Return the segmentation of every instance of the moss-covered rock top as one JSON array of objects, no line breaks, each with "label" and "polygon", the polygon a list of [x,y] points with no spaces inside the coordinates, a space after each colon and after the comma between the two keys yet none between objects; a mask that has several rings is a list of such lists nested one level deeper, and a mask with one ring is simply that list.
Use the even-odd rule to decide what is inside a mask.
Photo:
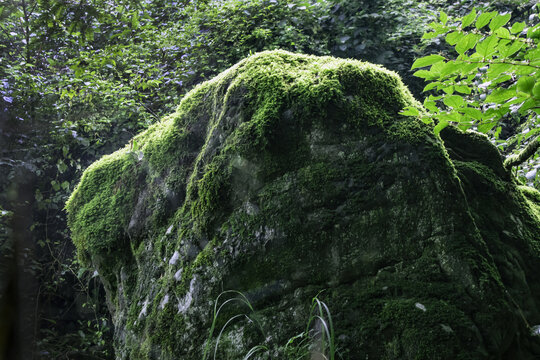
[{"label": "moss-covered rock top", "polygon": [[374,65],[356,61],[272,51],[255,54],[185,95],[177,111],[134,138],[129,145],[89,166],[66,206],[72,235],[81,259],[99,271],[114,320],[117,357],[123,359],[202,359],[212,322],[213,300],[224,290],[240,290],[254,306],[256,314],[247,314],[258,326],[234,316],[247,310],[231,300],[216,321],[219,329],[232,317],[216,348],[220,359],[239,359],[257,344],[265,345],[256,355],[260,358],[311,358],[323,350],[315,328],[309,341],[286,343],[307,326],[311,298],[318,294],[332,312],[337,349],[342,358],[419,359],[469,359],[503,357],[525,358],[540,354],[539,338],[530,334],[539,322],[540,283],[533,274],[540,264],[538,192],[519,188],[502,166],[500,154],[485,138],[449,128],[436,138],[429,126],[398,114],[406,106],[419,106],[396,74]]}]

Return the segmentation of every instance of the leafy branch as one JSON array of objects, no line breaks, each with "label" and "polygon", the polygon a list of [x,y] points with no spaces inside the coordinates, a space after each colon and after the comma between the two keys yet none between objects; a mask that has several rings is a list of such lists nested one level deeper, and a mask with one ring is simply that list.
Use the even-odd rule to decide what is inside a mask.
[{"label": "leafy branch", "polygon": [[412,64],[412,69],[419,69],[413,74],[428,81],[423,92],[432,92],[424,101],[425,111],[411,107],[404,109],[403,115],[420,117],[425,123],[434,124],[435,133],[439,132],[451,123],[464,130],[471,129],[490,135],[494,140],[498,140],[506,120],[517,118],[522,128],[535,130],[512,134],[521,145],[518,149],[519,154],[512,155],[504,164],[509,168],[519,166],[536,154],[539,146],[540,112],[540,50],[538,46],[540,39],[540,24],[533,25],[519,22],[509,25],[511,15],[494,12],[478,13],[474,10],[464,17],[451,21],[445,13],[441,11],[439,20],[430,24],[431,31],[424,34],[423,39],[428,40],[443,37],[458,55],[454,58],[437,54],[433,54],[419,58]]}]

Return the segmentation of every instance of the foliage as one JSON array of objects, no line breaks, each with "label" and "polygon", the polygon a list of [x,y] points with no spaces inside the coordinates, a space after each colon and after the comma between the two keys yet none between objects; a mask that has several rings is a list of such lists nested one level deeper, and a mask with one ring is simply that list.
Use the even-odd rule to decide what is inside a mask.
[{"label": "foliage", "polygon": [[[230,303],[237,302],[248,307],[250,314],[238,314],[229,318],[222,327],[216,341],[215,347],[214,348],[213,359],[215,359],[221,337],[225,329],[230,323],[238,318],[244,317],[251,323],[257,324],[260,331],[263,331],[259,323],[251,318],[250,315],[253,317],[254,309],[249,301],[243,293],[233,290],[228,290],[219,294],[215,300],[212,322],[209,332],[209,337],[206,342],[203,355],[203,360],[208,360],[211,342],[216,326],[220,312],[223,310],[224,306]],[[257,346],[249,351],[245,358],[247,359],[257,351],[268,349],[264,346]],[[219,301],[222,296],[226,296],[230,294],[234,295],[233,297],[229,298],[220,304]]]},{"label": "foliage", "polygon": [[66,290],[61,288],[70,287],[75,294],[75,303],[63,305],[68,307],[77,307],[78,317],[76,321],[76,327],[70,331],[61,328],[66,325],[51,308],[46,309],[42,314],[41,322],[47,324],[40,327],[36,345],[39,355],[45,358],[77,358],[89,356],[95,359],[110,359],[113,355],[111,336],[112,327],[103,302],[103,290],[96,273],[87,273],[85,268],[80,266],[71,256],[63,261],[58,261],[58,265],[61,269],[58,275],[49,281],[45,281],[42,286],[47,297],[54,297],[48,302],[65,304],[67,300],[62,297]]},{"label": "foliage", "polygon": [[[508,144],[514,144],[514,152],[526,151],[508,158],[505,164],[508,167],[520,165],[531,156],[534,156],[525,167],[527,183],[538,185],[540,180],[536,170],[540,165],[540,158],[537,153],[540,128],[540,84],[538,80],[540,76],[540,50],[538,46],[540,39],[540,24],[528,25],[524,22],[510,23],[511,13],[485,12],[478,12],[474,10],[465,16],[454,21],[444,12],[440,13],[439,21],[430,24],[432,31],[425,33],[423,39],[431,39],[438,37],[444,37],[447,43],[453,47],[458,55],[454,58],[437,54],[432,54],[419,58],[413,63],[412,68],[429,68],[416,71],[414,75],[429,81],[423,91],[435,90],[438,94],[430,94],[424,101],[426,112],[421,114],[419,110],[409,107],[403,114],[421,117],[424,122],[437,124],[433,130],[437,133],[449,124],[454,124],[464,130],[471,129],[488,134],[495,139],[500,139],[503,128],[507,128],[504,135],[506,141],[498,141],[501,148],[511,148]],[[515,129],[510,129],[512,122],[518,125]],[[538,17],[534,14],[529,20],[533,21]]]},{"label": "foliage", "polygon": [[[60,1],[13,1],[0,4],[0,83],[0,111],[2,146],[0,150],[0,167],[4,175],[0,180],[0,203],[8,210],[22,212],[30,220],[31,242],[25,254],[17,252],[16,256],[28,256],[27,264],[20,262],[20,267],[29,266],[39,285],[28,296],[36,299],[36,347],[27,347],[41,356],[58,358],[72,351],[88,354],[103,354],[112,344],[104,341],[111,335],[104,325],[108,320],[102,299],[88,294],[100,293],[96,287],[90,290],[83,280],[90,275],[79,272],[79,264],[73,262],[73,248],[65,224],[63,205],[82,169],[102,154],[118,147],[144,126],[150,115],[139,118],[136,103],[146,92],[133,89],[124,89],[114,78],[110,68],[104,65],[100,72],[80,72],[81,65],[89,63],[85,53],[96,47],[110,46],[115,41],[109,41],[125,24],[116,20],[118,13],[105,8],[104,4],[72,3]],[[81,308],[83,303],[96,309],[89,312]],[[14,233],[28,231],[12,225]],[[85,324],[76,330],[77,319]],[[123,38],[119,43],[134,42]],[[23,311],[34,314],[34,308]],[[129,98],[122,98],[121,94],[127,94]]]},{"label": "foliage", "polygon": [[189,88],[205,79],[213,76],[253,53],[267,50],[282,49],[295,52],[317,54],[329,54],[327,43],[327,35],[323,32],[320,21],[328,12],[328,5],[326,1],[319,0],[311,1],[299,1],[288,3],[275,0],[251,0],[247,1],[231,0],[221,1],[214,0],[204,3],[193,3],[185,10],[189,17],[184,23],[173,24],[169,32],[177,35],[173,39],[182,46],[182,61],[177,64],[184,69],[183,83]]},{"label": "foliage", "polygon": [[[281,0],[113,1],[14,0],[0,3],[0,171],[0,206],[11,214],[21,203],[27,214],[33,246],[29,250],[34,273],[40,286],[34,294],[38,301],[38,352],[48,352],[51,357],[60,357],[60,343],[55,340],[75,332],[60,317],[49,312],[50,308],[75,305],[78,298],[91,294],[88,304],[98,300],[94,287],[83,286],[93,274],[93,269],[79,270],[80,264],[74,261],[70,235],[67,231],[63,206],[85,168],[95,160],[127,143],[134,135],[173,111],[185,93],[203,80],[213,76],[251,53],[279,48],[296,52],[354,58],[380,63],[399,72],[418,96],[421,86],[408,69],[414,57],[433,51],[447,52],[448,48],[439,35],[420,48],[419,37],[435,18],[433,13],[443,8],[451,16],[463,16],[473,5],[502,11],[513,10],[517,19],[527,17],[523,1],[459,1],[449,6],[446,0],[306,0],[290,2]],[[90,329],[106,317],[104,306],[98,306],[97,312],[84,315],[93,325],[84,327],[85,336],[66,336],[72,348],[92,348],[108,335],[92,337]],[[511,122],[521,122],[503,116],[501,138]],[[518,140],[508,143],[506,149],[519,148]],[[528,127],[522,126],[517,131],[517,140]],[[520,140],[523,145],[528,137],[523,133]],[[31,199],[24,198],[27,191],[32,191]],[[68,318],[73,314],[63,313],[61,317]],[[529,126],[530,134],[538,131]]]},{"label": "foliage", "polygon": [[328,48],[333,56],[359,59],[380,64],[393,70],[398,71],[415,94],[419,94],[420,86],[417,79],[413,78],[409,72],[410,64],[416,55],[419,40],[428,23],[434,20],[432,13],[447,2],[439,0],[432,1],[394,0],[385,1],[379,0],[365,0],[359,1],[343,0],[331,1],[332,7],[328,15],[321,22],[328,37]]},{"label": "foliage", "polygon": [[[331,313],[328,307],[320,298],[322,291],[312,298],[312,302],[305,331],[302,332],[290,338],[284,346],[278,346],[287,354],[287,358],[296,359],[300,359],[310,355],[313,358],[322,358],[332,360],[336,359],[336,352],[335,335]],[[248,298],[241,292],[234,290],[227,290],[219,294],[215,300],[212,322],[209,332],[209,336],[206,342],[203,355],[203,360],[209,359],[210,347],[213,341],[214,332],[218,323],[220,314],[226,305],[231,305],[236,302],[249,309],[249,314],[241,313],[234,315],[230,315],[222,327],[215,341],[213,359],[215,360],[220,343],[220,339],[228,325],[245,318],[250,323],[257,327],[257,331],[261,332],[264,337],[265,332],[257,318],[257,314]],[[265,337],[265,343],[253,346],[244,356],[242,360],[247,360],[257,353],[260,352],[264,353],[273,350],[275,354],[278,349],[274,349],[270,344],[266,343],[269,339]],[[221,303],[219,302],[222,297],[228,298]]]},{"label": "foliage", "polygon": [[[311,349],[311,358],[319,356],[325,359],[334,360],[337,352],[335,338],[335,333],[331,313],[327,305],[318,298],[322,291],[314,297],[313,297],[307,325],[305,331],[289,339],[285,347],[285,351],[288,351],[288,355],[295,359],[304,357]],[[313,350],[313,342],[317,341],[317,346]],[[312,330],[312,326],[317,327]]]}]

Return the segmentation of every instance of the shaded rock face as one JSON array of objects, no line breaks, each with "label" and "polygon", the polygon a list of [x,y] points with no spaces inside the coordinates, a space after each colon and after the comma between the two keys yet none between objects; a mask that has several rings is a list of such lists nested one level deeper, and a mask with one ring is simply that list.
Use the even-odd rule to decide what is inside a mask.
[{"label": "shaded rock face", "polygon": [[[313,321],[312,337],[303,342],[289,340],[306,329],[313,296],[327,303],[332,317],[337,356],[347,359],[529,359],[540,355],[540,338],[533,333],[539,321],[540,282],[539,193],[519,186],[502,166],[500,155],[484,136],[448,128],[436,137],[428,125],[397,114],[404,106],[419,106],[394,72],[357,61],[299,55],[278,51],[256,54],[188,93],[175,112],[133,139],[132,144],[90,166],[67,204],[71,230],[81,259],[97,269],[107,291],[107,301],[115,323],[115,346],[118,359],[202,359],[212,325],[215,299],[225,290],[240,291],[250,301],[255,313],[239,301],[231,301],[221,308],[209,346],[213,355],[217,334],[231,318],[219,339],[216,359],[242,359],[255,345],[265,345],[251,359],[319,358],[322,322]],[[220,304],[236,294],[223,293]]]}]

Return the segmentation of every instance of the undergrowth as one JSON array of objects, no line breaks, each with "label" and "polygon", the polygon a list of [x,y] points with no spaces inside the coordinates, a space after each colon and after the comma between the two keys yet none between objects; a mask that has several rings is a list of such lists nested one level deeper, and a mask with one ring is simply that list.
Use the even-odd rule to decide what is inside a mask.
[{"label": "undergrowth", "polygon": [[[302,359],[308,356],[312,359],[334,360],[336,357],[335,334],[331,313],[327,305],[319,299],[320,291],[312,300],[310,311],[306,327],[304,331],[290,338],[284,346],[284,351],[287,355],[289,359]],[[202,360],[208,360],[210,357],[212,341],[218,322],[220,314],[224,310],[225,306],[236,302],[247,308],[248,312],[239,313],[228,317],[227,320],[221,328],[215,342],[212,359],[217,360],[217,353],[221,338],[227,326],[234,322],[235,320],[243,318],[256,327],[267,340],[266,333],[257,318],[256,313],[252,305],[246,296],[242,292],[234,290],[227,290],[219,294],[216,298],[214,305],[213,317],[208,338],[205,344]],[[265,343],[259,344],[251,347],[243,357],[242,360],[247,360],[256,354],[262,352],[269,352],[273,350],[265,339]],[[220,304],[220,299],[227,295],[235,295]]]}]

